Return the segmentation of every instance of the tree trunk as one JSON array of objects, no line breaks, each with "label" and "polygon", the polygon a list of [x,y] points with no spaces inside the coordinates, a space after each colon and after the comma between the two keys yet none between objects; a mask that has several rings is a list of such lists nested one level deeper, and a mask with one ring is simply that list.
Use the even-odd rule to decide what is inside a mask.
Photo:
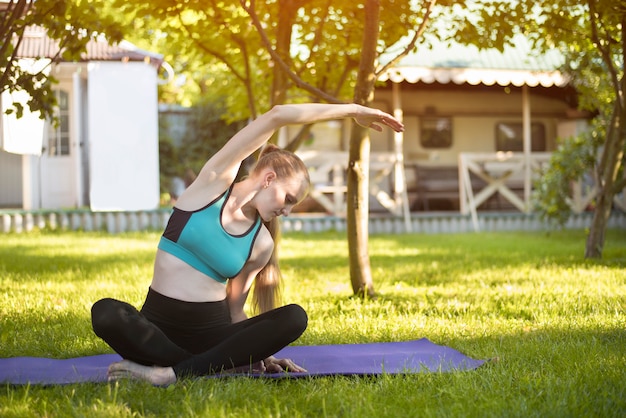
[{"label": "tree trunk", "polygon": [[[626,144],[626,77],[622,76],[615,84],[615,101],[611,123],[607,132],[607,136],[598,168],[598,175],[599,189],[596,207],[586,244],[585,253],[585,258],[601,258],[605,240],[605,233],[612,208],[614,196],[617,192],[616,185],[621,166],[624,159]],[[621,32],[621,54],[622,58],[626,56],[626,15],[623,14]],[[625,69],[622,61],[622,75]]]},{"label": "tree trunk", "polygon": [[624,149],[626,145],[626,133],[624,127],[626,120],[626,114],[623,107],[616,105],[616,126],[607,133],[607,137],[598,169],[599,190],[592,222],[586,243],[585,254],[585,258],[601,258],[605,240],[605,233],[609,218],[611,214],[614,196],[616,192],[615,187],[624,155]]},{"label": "tree trunk", "polygon": [[585,258],[601,258],[605,239],[605,232],[607,223],[611,213],[612,197],[609,199],[606,193],[600,193],[598,197],[590,230],[587,238],[585,252]]},{"label": "tree trunk", "polygon": [[[279,0],[278,5],[279,12],[276,28],[276,44],[275,46],[276,52],[285,63],[290,63],[290,49],[293,26],[293,22],[297,11],[300,6],[300,2],[291,0]],[[289,86],[287,74],[281,69],[279,65],[275,64],[273,68],[273,73],[271,97],[271,106],[284,104],[286,99],[286,94]]]},{"label": "tree trunk", "polygon": [[[369,164],[370,142],[368,130],[353,123],[350,141],[349,160],[347,178],[347,229],[349,250],[350,276],[354,294],[363,297],[375,297],[375,292],[371,272],[368,247],[369,183]],[[366,0],[364,10],[364,30],[360,64],[355,88],[354,103],[366,105],[371,102],[374,90],[375,76],[375,63],[377,56],[376,46],[379,35],[379,20],[380,6],[378,0]]]},{"label": "tree trunk", "polygon": [[375,293],[371,271],[368,246],[369,198],[369,151],[370,145],[368,133],[365,129],[353,123],[350,143],[349,162],[347,176],[347,234],[349,253],[350,277],[354,294],[361,297],[374,297]]}]

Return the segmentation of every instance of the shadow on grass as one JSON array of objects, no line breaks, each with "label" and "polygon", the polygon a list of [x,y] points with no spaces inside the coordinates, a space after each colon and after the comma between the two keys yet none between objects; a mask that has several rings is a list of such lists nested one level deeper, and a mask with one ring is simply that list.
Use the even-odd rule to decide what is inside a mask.
[{"label": "shadow on grass", "polygon": [[53,310],[46,314],[39,310],[21,313],[4,315],[0,320],[0,357],[28,356],[58,358],[68,358],[108,352],[113,351],[92,332],[89,309],[85,306],[85,309],[63,310]]},{"label": "shadow on grass", "polygon": [[154,260],[155,250],[138,250],[126,251],[122,249],[114,254],[69,255],[65,254],[42,254],[42,251],[34,247],[23,247],[19,248],[0,248],[0,259],[2,263],[1,269],[5,273],[14,273],[22,275],[31,275],[37,278],[43,274],[52,273],[66,273],[80,271],[84,273],[77,278],[90,279],[91,275],[102,272],[103,266],[114,266],[118,269],[123,270],[134,266],[151,267]]},{"label": "shadow on grass", "polygon": [[[566,231],[552,234],[522,233],[496,233],[476,235],[472,234],[425,236],[415,234],[383,236],[375,236],[370,239],[370,262],[375,282],[404,282],[409,285],[430,286],[456,282],[464,283],[466,274],[492,273],[499,270],[506,273],[520,268],[531,269],[555,268],[570,269],[592,266],[602,266],[612,268],[626,268],[626,239],[622,231],[609,231],[604,259],[598,260],[584,260],[584,234],[579,231]],[[338,269],[346,269],[349,263],[348,256],[310,252],[306,255],[286,258],[281,262],[305,277],[317,274],[331,273]]]},{"label": "shadow on grass", "polygon": [[[491,276],[501,270],[500,277],[495,282],[507,281],[506,273],[522,268],[539,270],[545,268],[552,268],[573,269],[592,266],[603,266],[611,268],[626,268],[626,260],[588,260],[573,258],[561,258],[547,257],[540,260],[529,260],[528,255],[489,255],[457,254],[450,252],[446,254],[422,254],[414,256],[392,255],[387,256],[375,255],[370,257],[374,280],[375,284],[403,282],[410,286],[434,286],[456,282],[465,283],[467,274]],[[347,268],[349,262],[346,258],[334,256],[318,257],[319,258],[307,257],[292,258],[280,264],[294,270],[294,279],[329,275],[340,269],[345,269],[345,281],[350,282],[349,274]]]}]

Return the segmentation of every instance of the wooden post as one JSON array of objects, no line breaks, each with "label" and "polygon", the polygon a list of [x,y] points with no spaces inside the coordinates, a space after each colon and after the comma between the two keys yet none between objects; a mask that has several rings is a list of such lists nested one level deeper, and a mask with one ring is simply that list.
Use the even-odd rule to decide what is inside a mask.
[{"label": "wooden post", "polygon": [[531,153],[532,149],[531,142],[531,122],[530,107],[529,88],[525,83],[522,87],[523,127],[523,141],[524,163],[524,212],[529,213],[531,205],[531,186],[532,188],[531,179]]}]

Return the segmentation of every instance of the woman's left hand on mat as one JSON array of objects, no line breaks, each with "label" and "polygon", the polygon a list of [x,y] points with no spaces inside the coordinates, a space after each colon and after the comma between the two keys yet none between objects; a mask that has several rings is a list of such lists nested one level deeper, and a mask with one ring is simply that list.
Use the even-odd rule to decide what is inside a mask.
[{"label": "woman's left hand on mat", "polygon": [[272,356],[271,356],[264,360],[264,361],[267,373],[276,373],[285,371],[288,372],[307,372],[307,370],[297,365],[290,359],[278,359]]}]

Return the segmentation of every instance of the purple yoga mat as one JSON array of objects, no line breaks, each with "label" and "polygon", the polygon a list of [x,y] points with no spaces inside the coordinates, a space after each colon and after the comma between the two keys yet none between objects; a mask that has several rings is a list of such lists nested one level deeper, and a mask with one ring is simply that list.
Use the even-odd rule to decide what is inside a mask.
[{"label": "purple yoga mat", "polygon": [[[436,372],[446,372],[460,370],[472,370],[482,365],[485,361],[470,358],[451,348],[435,344],[424,338],[419,340],[400,342],[307,346],[289,346],[277,353],[276,357],[290,358],[296,363],[307,369],[308,373],[292,373],[258,374],[248,376],[275,378],[314,376],[400,374]],[[0,358],[0,383],[20,385],[27,384],[65,384],[87,382],[106,382],[106,372],[110,363],[121,360],[117,353],[66,359],[57,359],[29,357]]]}]

